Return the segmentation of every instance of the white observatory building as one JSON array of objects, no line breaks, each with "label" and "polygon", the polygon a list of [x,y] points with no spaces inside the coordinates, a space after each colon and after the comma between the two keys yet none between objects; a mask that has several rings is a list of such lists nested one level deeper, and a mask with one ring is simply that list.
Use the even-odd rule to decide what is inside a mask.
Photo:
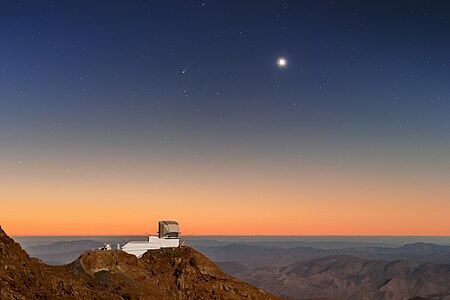
[{"label": "white observatory building", "polygon": [[127,243],[122,246],[121,250],[134,255],[140,258],[146,251],[164,248],[178,247],[180,243],[179,242],[179,224],[175,221],[159,221],[159,227],[158,236],[149,236],[147,241],[131,241]]}]

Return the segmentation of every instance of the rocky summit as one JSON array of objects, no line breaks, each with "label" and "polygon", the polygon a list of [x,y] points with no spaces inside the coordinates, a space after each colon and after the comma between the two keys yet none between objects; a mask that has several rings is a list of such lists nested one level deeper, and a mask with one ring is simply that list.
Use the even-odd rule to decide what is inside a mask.
[{"label": "rocky summit", "polygon": [[162,300],[167,299],[256,299],[263,300],[278,299],[274,296],[224,273],[216,265],[203,255],[189,247],[171,248],[149,251],[139,258],[121,251],[106,251],[96,250],[86,252],[70,264],[62,266],[49,266],[35,258],[31,258],[18,244],[9,237],[0,227],[0,299],[154,299]]}]

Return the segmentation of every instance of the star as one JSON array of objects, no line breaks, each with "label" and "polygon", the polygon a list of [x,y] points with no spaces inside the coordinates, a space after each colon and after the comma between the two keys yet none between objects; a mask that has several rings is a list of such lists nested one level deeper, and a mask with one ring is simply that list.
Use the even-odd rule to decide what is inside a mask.
[{"label": "star", "polygon": [[282,68],[286,67],[288,62],[287,63],[287,59],[283,57],[279,57],[277,60],[277,63],[278,67]]}]

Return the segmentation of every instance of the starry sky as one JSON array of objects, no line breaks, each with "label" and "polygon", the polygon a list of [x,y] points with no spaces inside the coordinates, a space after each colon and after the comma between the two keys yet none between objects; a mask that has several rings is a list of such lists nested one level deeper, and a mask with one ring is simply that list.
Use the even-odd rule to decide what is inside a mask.
[{"label": "starry sky", "polygon": [[162,219],[178,219],[184,234],[208,235],[450,235],[450,183],[450,3],[445,1],[238,1],[0,1],[0,224],[13,235],[64,235],[143,234],[156,228],[155,222]]}]

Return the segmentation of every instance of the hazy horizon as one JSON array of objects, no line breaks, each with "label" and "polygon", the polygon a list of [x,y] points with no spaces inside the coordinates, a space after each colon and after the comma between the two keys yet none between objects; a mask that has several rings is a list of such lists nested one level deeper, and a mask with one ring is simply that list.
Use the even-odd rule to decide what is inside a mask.
[{"label": "hazy horizon", "polygon": [[[281,242],[328,243],[328,242],[343,243],[347,243],[376,244],[394,247],[421,242],[427,243],[431,243],[450,246],[450,236],[185,236],[181,235],[179,239],[187,241],[188,246],[190,241],[212,241],[234,243]],[[144,240],[148,237],[145,235],[107,235],[103,236],[11,236],[24,247],[51,244],[57,242],[66,241],[93,240],[105,242],[129,241],[134,240]]]}]

